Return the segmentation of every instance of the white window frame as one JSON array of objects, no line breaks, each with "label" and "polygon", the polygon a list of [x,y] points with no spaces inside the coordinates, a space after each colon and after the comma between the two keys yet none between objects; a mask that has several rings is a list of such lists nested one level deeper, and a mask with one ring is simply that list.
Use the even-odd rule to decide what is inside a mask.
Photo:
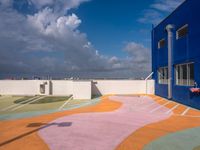
[{"label": "white window frame", "polygon": [[[191,77],[191,73],[190,75],[191,71],[189,65],[193,64],[194,66],[194,63],[192,62],[188,63],[180,64],[175,65],[175,77],[176,83],[175,81],[176,85],[183,86],[194,86],[194,82],[195,81],[191,82],[192,81]],[[187,75],[186,79],[187,77],[186,81],[187,80],[186,84],[184,84],[183,77],[183,66],[186,66],[187,70]],[[180,71],[178,74],[178,67],[180,70]],[[180,79],[178,79],[178,78],[180,72]],[[194,72],[193,73],[194,75]]]},{"label": "white window frame", "polygon": [[179,31],[187,27],[188,29],[188,24],[186,24],[184,25],[177,30],[176,33],[176,40],[181,39],[183,37],[179,37]]},{"label": "white window frame", "polygon": [[165,43],[165,39],[164,38],[158,41],[158,49],[160,49],[164,47],[165,46],[161,46],[161,42],[164,41]]},{"label": "white window frame", "polygon": [[[168,73],[168,67],[161,67],[159,68],[158,69],[158,83],[161,84],[168,84],[168,76],[169,78]],[[164,74],[163,78],[161,77],[162,73]]]}]

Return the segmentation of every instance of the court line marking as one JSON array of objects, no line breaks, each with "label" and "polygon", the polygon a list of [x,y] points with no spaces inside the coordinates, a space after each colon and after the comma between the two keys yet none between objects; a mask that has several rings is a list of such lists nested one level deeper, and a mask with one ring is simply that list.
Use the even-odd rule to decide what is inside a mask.
[{"label": "court line marking", "polygon": [[180,115],[183,116],[190,110],[190,107],[187,107],[183,113]]},{"label": "court line marking", "polygon": [[157,103],[163,101],[163,99],[161,99],[157,101],[154,101],[149,105],[142,107],[141,110],[145,109],[155,104],[159,104]]},{"label": "court line marking", "polygon": [[174,114],[174,116],[185,117],[200,118],[200,116],[187,115],[181,116],[183,115],[178,114]]},{"label": "court line marking", "polygon": [[47,96],[41,96],[41,97],[34,99],[25,104],[19,106],[12,109],[10,110],[13,111],[19,109],[27,105],[37,101]]},{"label": "court line marking", "polygon": [[135,108],[136,107],[137,108],[141,106],[141,105],[145,105],[145,103],[149,104],[153,103],[148,101],[147,103],[145,99],[144,101],[138,100],[141,102],[134,103],[133,107]]},{"label": "court line marking", "polygon": [[[187,110],[188,109],[188,106],[183,104],[175,101],[172,101],[180,105],[179,106],[185,106],[186,108],[185,108],[185,112],[186,110],[189,111],[189,110]],[[184,117],[193,117],[193,118],[200,118],[200,116],[196,116],[196,115],[186,115],[185,113]],[[182,113],[182,114],[174,113],[173,115],[175,116],[183,116],[182,114],[184,114]],[[194,110],[200,112],[200,110],[196,109],[196,108],[191,108],[191,107],[189,107],[191,110]],[[167,99],[163,99],[167,101]],[[157,98],[156,98],[157,99]],[[187,112],[186,112],[187,113]]]},{"label": "court line marking", "polygon": [[173,112],[173,110],[180,106],[180,104],[176,104],[175,106],[165,113],[166,114],[170,114],[168,113]]},{"label": "court line marking", "polygon": [[150,111],[150,113],[152,113],[156,111],[170,103],[172,102],[170,101],[169,101],[164,104],[157,107]]},{"label": "court line marking", "polygon": [[31,101],[32,100],[38,97],[39,96],[35,96],[33,97],[28,99],[24,101],[18,102],[20,103],[13,104],[5,108],[1,109],[1,111],[5,111],[19,105],[25,102]]},{"label": "court line marking", "polygon": [[62,110],[66,104],[67,105],[73,98],[73,96],[72,96],[68,98],[65,103],[61,105],[58,109],[58,110]]}]

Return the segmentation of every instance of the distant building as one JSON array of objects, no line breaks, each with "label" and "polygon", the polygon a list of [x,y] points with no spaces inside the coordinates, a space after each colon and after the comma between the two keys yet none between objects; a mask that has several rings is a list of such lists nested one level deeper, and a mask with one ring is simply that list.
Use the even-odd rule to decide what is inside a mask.
[{"label": "distant building", "polygon": [[184,104],[190,106],[200,109],[200,90],[196,88],[196,90],[190,89],[193,87],[200,87],[200,0],[187,0],[181,5],[165,19],[158,25],[152,30],[152,69],[154,73],[153,77],[155,81],[155,94]]}]

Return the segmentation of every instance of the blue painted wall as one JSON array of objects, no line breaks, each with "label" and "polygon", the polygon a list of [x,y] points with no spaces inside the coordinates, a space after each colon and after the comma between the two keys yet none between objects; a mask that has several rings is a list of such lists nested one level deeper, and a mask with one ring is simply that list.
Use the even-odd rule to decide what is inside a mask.
[{"label": "blue painted wall", "polygon": [[[155,80],[155,94],[167,98],[168,92],[167,85],[158,84],[158,75],[157,71],[159,67],[164,67],[168,65],[168,60],[167,33],[165,29],[168,24],[172,24],[175,26],[174,35],[174,39],[173,62],[174,65],[189,62],[194,62],[195,77],[195,81],[197,82],[200,88],[200,0],[187,0],[170,15],[157,26],[152,30],[152,70],[154,73],[153,77]],[[183,86],[179,86],[175,85],[174,76],[173,77],[173,92],[172,94],[173,100],[184,104],[190,106],[200,109],[200,95],[195,95],[188,90],[192,87]],[[187,36],[180,39],[176,40],[176,30],[186,24],[190,25],[189,26],[189,32]],[[166,42],[165,47],[158,49],[158,41],[162,39],[163,37]],[[174,66],[173,69],[174,72]]]}]

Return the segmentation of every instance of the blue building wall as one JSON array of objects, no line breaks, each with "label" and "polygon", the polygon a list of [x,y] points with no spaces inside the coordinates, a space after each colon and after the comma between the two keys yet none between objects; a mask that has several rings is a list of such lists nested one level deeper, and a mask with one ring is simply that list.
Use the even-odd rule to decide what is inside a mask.
[{"label": "blue building wall", "polygon": [[[167,32],[165,29],[168,24],[172,24],[175,26],[174,33],[174,41],[173,56],[172,60],[173,64],[173,72],[174,70],[174,65],[179,64],[190,62],[194,62],[194,69],[195,83],[196,81],[200,88],[200,0],[187,0],[180,6],[170,15],[157,26],[152,30],[152,70],[154,73],[153,77],[155,80],[155,94],[167,98],[168,92],[168,85],[158,84],[158,75],[157,71],[159,67],[163,67],[168,66],[168,61]],[[192,87],[185,86],[181,86],[175,85],[175,77],[173,76],[173,89],[172,97],[173,100],[184,104],[190,106],[200,109],[200,94],[192,94],[189,89]],[[189,31],[186,37],[176,40],[176,31],[185,24],[188,24]],[[166,42],[165,46],[158,50],[158,41],[162,39],[163,37]]]}]

